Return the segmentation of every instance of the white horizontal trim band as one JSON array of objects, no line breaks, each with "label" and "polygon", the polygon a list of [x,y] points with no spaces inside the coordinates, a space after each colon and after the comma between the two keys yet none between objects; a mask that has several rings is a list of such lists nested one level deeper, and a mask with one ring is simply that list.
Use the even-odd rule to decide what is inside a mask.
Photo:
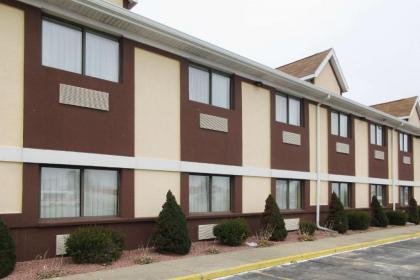
[{"label": "white horizontal trim band", "polygon": [[[251,167],[204,163],[172,160],[154,158],[121,156],[101,154],[77,152],[13,147],[0,146],[0,162],[12,162],[69,165],[133,169],[158,171],[181,172],[200,173],[230,175],[243,176],[273,178],[300,179],[303,180],[317,180],[316,172],[309,172],[285,170]],[[387,179],[375,178],[329,174],[322,173],[319,178],[323,181],[327,181],[344,182],[366,184],[375,184],[392,185],[392,179]],[[396,181],[396,185],[420,186],[420,181]]]}]

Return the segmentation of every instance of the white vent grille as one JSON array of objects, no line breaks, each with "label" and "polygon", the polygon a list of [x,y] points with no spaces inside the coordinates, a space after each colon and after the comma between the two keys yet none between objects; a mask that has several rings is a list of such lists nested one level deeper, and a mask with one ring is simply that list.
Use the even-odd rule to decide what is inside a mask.
[{"label": "white vent grille", "polygon": [[291,231],[297,230],[299,229],[299,225],[300,219],[298,218],[294,218],[296,219],[285,219],[285,224],[286,230]]},{"label": "white vent grille", "polygon": [[56,255],[64,255],[66,254],[65,243],[68,238],[69,238],[69,234],[64,234],[62,235],[56,235]]},{"label": "white vent grille", "polygon": [[377,150],[375,150],[374,153],[374,158],[376,159],[383,160],[385,159],[385,155],[383,151]]},{"label": "white vent grille", "polygon": [[407,156],[403,156],[403,163],[409,165],[411,164],[411,157]]},{"label": "white vent grille", "polygon": [[68,85],[64,84],[60,84],[59,97],[59,102],[62,104],[77,106],[95,109],[100,110],[109,111],[109,93]]},{"label": "white vent grille", "polygon": [[212,239],[216,238],[215,237],[213,233],[213,228],[217,225],[215,224],[208,224],[206,225],[199,225],[198,228],[198,240]]},{"label": "white vent grille", "polygon": [[349,144],[337,142],[336,145],[336,152],[345,154],[349,154]]},{"label": "white vent grille", "polygon": [[200,128],[217,131],[224,132],[228,132],[228,119],[220,117],[200,113]]},{"label": "white vent grille", "polygon": [[289,144],[296,145],[300,146],[301,144],[301,135],[299,134],[285,131],[284,130],[282,135],[283,137],[283,143],[285,143]]}]

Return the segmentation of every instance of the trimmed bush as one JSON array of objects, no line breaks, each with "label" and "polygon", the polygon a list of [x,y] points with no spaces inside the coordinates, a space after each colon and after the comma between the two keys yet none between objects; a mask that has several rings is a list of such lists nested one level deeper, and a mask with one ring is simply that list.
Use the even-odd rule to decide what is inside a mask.
[{"label": "trimmed bush", "polygon": [[365,230],[369,228],[370,222],[370,215],[368,212],[360,211],[348,211],[347,214],[349,226],[349,229],[354,230]]},{"label": "trimmed bush", "polygon": [[152,239],[154,245],[158,252],[163,253],[172,253],[184,255],[189,253],[191,246],[191,241],[188,234],[187,225],[185,216],[172,193],[168,190],[166,197],[166,201],[163,205],[158,217]]},{"label": "trimmed bush", "polygon": [[0,220],[0,278],[6,277],[8,275],[13,272],[16,262],[15,247],[15,243],[10,234],[9,230],[5,224]]},{"label": "trimmed bush", "polygon": [[248,238],[249,234],[249,228],[247,223],[244,219],[240,218],[235,218],[237,219],[232,219],[224,221],[214,227],[213,232],[217,240],[223,244],[230,246],[238,246],[242,245],[244,241]]},{"label": "trimmed bush", "polygon": [[270,194],[267,198],[265,202],[265,209],[263,214],[261,222],[263,229],[269,228],[273,230],[272,234],[270,238],[271,241],[282,241],[286,238],[288,233],[285,227],[285,223],[274,197]]},{"label": "trimmed bush", "polygon": [[383,209],[376,196],[374,196],[372,197],[371,206],[372,210],[371,225],[377,227],[387,227],[389,223],[389,222],[388,218]]},{"label": "trimmed bush", "polygon": [[410,201],[409,202],[408,216],[408,220],[410,223],[419,224],[420,220],[418,210],[417,202],[414,197],[411,197]]},{"label": "trimmed bush", "polygon": [[390,211],[386,212],[386,214],[391,225],[398,225],[402,226],[406,224],[408,218],[407,214],[404,211],[398,210],[394,211]]},{"label": "trimmed bush", "polygon": [[80,227],[73,232],[67,240],[65,245],[67,254],[71,257],[75,263],[110,263],[118,259],[121,255],[124,248],[124,240],[122,235],[116,231],[100,227],[93,226],[91,227]]},{"label": "trimmed bush", "polygon": [[335,193],[334,191],[331,196],[331,202],[329,206],[329,214],[327,218],[327,227],[338,232],[339,233],[345,233],[348,229],[348,223],[347,216],[344,210],[344,208],[340,200]]},{"label": "trimmed bush", "polygon": [[308,221],[300,221],[299,226],[299,230],[300,234],[306,235],[313,236],[317,228],[316,224],[312,222]]}]

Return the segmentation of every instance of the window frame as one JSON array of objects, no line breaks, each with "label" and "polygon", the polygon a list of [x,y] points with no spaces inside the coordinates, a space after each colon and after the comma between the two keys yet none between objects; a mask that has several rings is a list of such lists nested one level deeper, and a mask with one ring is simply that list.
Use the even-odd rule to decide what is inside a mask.
[{"label": "window frame", "polygon": [[[400,206],[409,206],[409,202],[413,194],[413,187],[409,186],[399,186],[399,202]],[[402,193],[404,193],[404,189],[407,189],[408,197],[407,201],[405,201],[405,200],[401,194]]]},{"label": "window frame", "polygon": [[[224,175],[213,174],[195,173],[189,173],[188,176],[188,210],[189,214],[195,215],[212,214],[212,215],[216,214],[220,214],[233,213],[233,207],[234,207],[233,203],[234,195],[233,190],[233,186],[234,176]],[[209,205],[209,211],[203,212],[191,212],[189,198],[190,200],[190,190],[189,177],[191,176],[197,176],[208,177],[208,179],[209,189],[208,187],[209,193],[208,201]],[[213,177],[222,177],[229,178],[229,211],[212,211],[212,183]]]},{"label": "window frame", "polygon": [[[41,41],[41,66],[56,69],[85,76],[110,82],[115,83],[121,83],[122,67],[122,55],[121,38],[114,36],[104,32],[100,31],[63,19],[54,16],[48,15],[42,15],[42,21],[47,21],[69,28],[80,31],[82,39],[81,42],[82,46],[81,51],[81,73],[74,72],[58,68],[52,66],[48,66],[43,64],[43,57],[42,53],[43,47]],[[90,33],[116,42],[118,43],[118,76],[116,81],[111,80],[93,76],[86,74],[86,33]],[[41,40],[44,35],[41,27]]]},{"label": "window frame", "polygon": [[[275,200],[278,206],[281,211],[299,211],[304,210],[304,182],[303,180],[293,179],[287,179],[277,178],[275,181],[275,187],[274,185],[275,191]],[[299,200],[300,202],[300,208],[290,208],[290,183],[291,181],[295,181],[299,182],[300,194]],[[279,204],[277,202],[277,182],[279,181],[283,181],[287,182],[286,195],[286,208],[280,208]]]},{"label": "window frame", "polygon": [[[384,147],[386,146],[385,138],[385,134],[386,128],[382,125],[381,125],[374,123],[370,123],[369,128],[370,137],[369,141],[371,145],[374,145]],[[379,127],[381,130],[381,144],[378,144],[378,133]],[[374,127],[374,143],[372,143],[372,127]]]},{"label": "window frame", "polygon": [[[298,127],[302,127],[303,125],[303,99],[298,97],[293,96],[279,92],[275,92],[275,121],[279,123],[287,124],[288,125]],[[290,122],[290,99],[295,100],[299,102],[299,111],[300,109],[299,116],[299,123],[298,125],[292,124]],[[281,96],[285,98],[286,98],[286,122],[281,121],[277,119],[277,110],[279,109],[277,106],[277,102],[276,100],[277,96]]]},{"label": "window frame", "polygon": [[[334,136],[345,138],[351,138],[351,127],[350,114],[349,114],[334,110],[331,110],[330,113],[330,134]],[[342,136],[341,133],[341,116],[346,116],[347,118],[347,134],[346,136]],[[337,134],[335,134],[333,133],[332,114],[337,114],[338,125],[337,130]]]},{"label": "window frame", "polygon": [[[399,132],[399,150],[400,152],[409,153],[411,152],[411,144],[412,140],[411,139],[411,135],[408,134],[403,132]],[[406,140],[405,138],[406,136]],[[406,148],[405,146],[406,144]]]},{"label": "window frame", "polygon": [[[191,63],[188,63],[188,71],[190,67],[203,71],[207,72],[209,75],[209,103],[202,102],[190,99],[189,86],[190,81],[189,70],[188,73],[188,100],[194,102],[201,103],[199,104],[204,104],[215,107],[227,110],[232,110],[233,108],[233,86],[232,75],[221,71],[217,70],[204,66],[194,63],[189,62]],[[217,74],[218,75],[223,76],[229,79],[229,104],[228,108],[223,107],[212,104],[213,100],[213,85],[212,87],[213,74]]]},{"label": "window frame", "polygon": [[[86,219],[86,218],[90,219],[101,218],[99,219],[107,218],[111,218],[120,217],[121,209],[120,210],[121,180],[121,170],[114,168],[104,168],[84,166],[64,165],[51,165],[47,164],[45,165],[41,165],[39,171],[39,177],[40,182],[39,189],[39,219],[43,220],[58,219]],[[43,218],[41,216],[41,206],[42,192],[41,185],[42,175],[41,177],[42,168],[72,169],[78,169],[80,173],[79,184],[80,199],[79,210],[79,216],[73,217],[65,217]],[[116,196],[117,194],[116,205],[116,215],[91,216],[85,216],[84,213],[84,170],[117,171],[117,191]]]},{"label": "window frame", "polygon": [[[333,184],[338,184],[339,190],[339,194],[337,195],[343,205],[344,209],[348,209],[352,208],[352,192],[353,192],[352,188],[352,184],[347,182],[331,182],[330,185],[330,194],[331,196],[334,191],[333,188]],[[340,196],[341,192],[341,188],[342,184],[346,184],[347,186],[347,206],[344,205],[343,201],[341,201],[341,197]],[[331,201],[331,198],[330,199]]]},{"label": "window frame", "polygon": [[[388,200],[387,187],[386,185],[376,184],[371,184],[369,185],[370,199],[370,204],[372,201],[373,196],[376,196],[377,198],[377,192],[378,188],[381,188],[382,190],[382,202],[378,200],[380,202],[381,206],[385,206],[388,205],[387,200]],[[372,189],[373,187],[375,190],[375,192],[373,194]]]}]

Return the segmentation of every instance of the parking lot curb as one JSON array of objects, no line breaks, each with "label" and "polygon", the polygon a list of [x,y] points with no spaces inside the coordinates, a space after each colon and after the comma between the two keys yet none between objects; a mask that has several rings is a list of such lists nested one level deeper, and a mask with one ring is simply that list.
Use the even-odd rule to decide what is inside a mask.
[{"label": "parking lot curb", "polygon": [[194,274],[173,278],[170,279],[174,280],[203,280],[219,278],[249,271],[261,269],[279,265],[297,262],[330,255],[345,252],[381,245],[398,241],[401,241],[410,239],[420,237],[420,232],[415,233],[400,235],[388,238],[354,244],[323,250],[311,252],[290,256],[266,260],[248,264],[214,271]]}]

